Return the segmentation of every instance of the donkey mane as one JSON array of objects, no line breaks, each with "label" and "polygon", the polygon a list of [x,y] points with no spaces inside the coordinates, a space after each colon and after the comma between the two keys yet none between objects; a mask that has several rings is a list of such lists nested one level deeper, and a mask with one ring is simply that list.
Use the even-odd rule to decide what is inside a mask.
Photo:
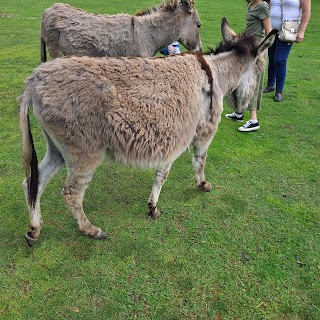
[{"label": "donkey mane", "polygon": [[238,42],[230,41],[225,41],[227,42],[221,41],[220,43],[216,49],[211,48],[206,52],[202,54],[206,55],[212,54],[217,55],[226,52],[235,51],[239,56],[246,55],[249,53],[252,55],[256,54],[255,53],[256,47],[256,40],[254,36],[249,36],[244,33],[241,33],[238,37],[240,38],[236,41]]},{"label": "donkey mane", "polygon": [[139,11],[135,13],[135,16],[140,16],[149,15],[163,10],[164,11],[174,11],[177,7],[180,1],[181,0],[168,0],[159,5],[156,5],[153,7],[149,9],[143,11]]},{"label": "donkey mane", "polygon": [[[213,55],[218,55],[222,53],[228,52],[235,51],[237,55],[241,56],[246,55],[249,53],[252,55],[255,55],[256,45],[256,41],[255,37],[250,35],[246,35],[245,33],[241,33],[238,37],[238,38],[237,42],[231,41],[221,41],[217,47],[215,49],[211,47],[209,47],[207,51],[201,53],[197,52],[198,53],[191,52],[189,51],[183,52],[179,55],[193,55],[197,56],[197,59],[199,60],[202,58],[199,56],[205,56],[215,54]],[[160,58],[164,58],[168,59],[168,57],[158,57]]]}]

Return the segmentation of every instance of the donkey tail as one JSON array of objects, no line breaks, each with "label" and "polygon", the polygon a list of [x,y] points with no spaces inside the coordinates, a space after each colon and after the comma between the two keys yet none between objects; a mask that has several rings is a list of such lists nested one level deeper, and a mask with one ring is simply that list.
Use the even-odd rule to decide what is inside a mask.
[{"label": "donkey tail", "polygon": [[20,123],[20,128],[22,132],[23,158],[23,165],[25,173],[27,178],[28,198],[28,203],[30,207],[34,207],[37,199],[38,192],[39,178],[38,165],[38,161],[33,141],[33,139],[30,127],[29,113],[29,109],[31,105],[31,98],[26,87],[24,92],[20,98],[20,111],[19,115]]},{"label": "donkey tail", "polygon": [[41,53],[41,60],[42,62],[46,62],[47,60],[46,45],[46,44],[42,36],[40,38],[40,43],[41,49],[40,47]]}]

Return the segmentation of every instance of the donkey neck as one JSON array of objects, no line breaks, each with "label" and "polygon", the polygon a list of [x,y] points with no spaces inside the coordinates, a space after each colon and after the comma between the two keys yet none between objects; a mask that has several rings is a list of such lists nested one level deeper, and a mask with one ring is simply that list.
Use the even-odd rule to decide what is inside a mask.
[{"label": "donkey neck", "polygon": [[145,46],[148,48],[148,51],[153,51],[152,55],[164,47],[176,40],[178,40],[180,27],[178,22],[177,22],[173,13],[167,12],[155,12],[147,15],[136,17],[136,24],[135,22],[137,32],[144,35]]},{"label": "donkey neck", "polygon": [[216,55],[209,55],[206,59],[212,70],[213,76],[217,78],[221,91],[224,95],[237,86],[241,77],[245,71],[249,68],[249,64],[253,62],[253,57],[241,57],[237,56],[234,52],[227,52]]}]

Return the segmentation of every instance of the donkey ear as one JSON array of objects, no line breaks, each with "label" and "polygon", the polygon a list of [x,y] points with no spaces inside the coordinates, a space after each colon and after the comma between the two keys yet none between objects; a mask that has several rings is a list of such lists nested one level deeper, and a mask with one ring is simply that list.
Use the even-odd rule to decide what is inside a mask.
[{"label": "donkey ear", "polygon": [[228,23],[226,19],[227,18],[222,18],[221,25],[221,31],[223,39],[225,42],[230,41],[234,41],[237,35],[236,34],[231,28]]},{"label": "donkey ear", "polygon": [[194,7],[193,3],[193,0],[181,0],[182,4],[187,10],[188,11],[191,13],[193,10],[193,5]]},{"label": "donkey ear", "polygon": [[262,43],[258,46],[257,51],[257,55],[261,55],[262,53],[272,45],[275,39],[277,34],[278,34],[278,30],[277,29],[273,29],[267,36]]}]

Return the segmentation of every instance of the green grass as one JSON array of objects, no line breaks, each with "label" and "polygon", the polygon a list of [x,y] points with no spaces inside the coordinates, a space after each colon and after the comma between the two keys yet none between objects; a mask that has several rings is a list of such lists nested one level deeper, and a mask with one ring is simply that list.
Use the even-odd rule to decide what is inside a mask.
[{"label": "green grass", "polygon": [[[288,72],[283,103],[274,103],[272,93],[264,96],[263,109],[259,114],[261,128],[258,132],[243,134],[237,132],[238,125],[223,118],[209,151],[206,173],[207,178],[213,185],[212,193],[203,193],[195,187],[190,153],[186,152],[174,164],[160,197],[159,206],[164,214],[156,221],[147,218],[147,200],[151,189],[153,172],[125,168],[111,162],[105,162],[99,169],[87,192],[84,204],[89,220],[110,232],[107,241],[94,241],[79,232],[75,221],[63,202],[61,195],[66,170],[61,171],[48,186],[42,198],[44,226],[40,239],[32,249],[26,245],[22,235],[28,230],[28,216],[21,184],[23,178],[21,145],[16,98],[22,92],[25,80],[40,62],[39,37],[40,16],[44,9],[52,5],[54,1],[15,0],[0,2],[0,175],[0,210],[2,219],[0,233],[0,319],[160,319],[257,319],[320,320],[320,235],[319,156],[320,152],[319,101],[319,24],[315,13],[319,12],[320,2],[312,1],[313,14],[303,44],[294,45],[288,63]],[[196,4],[203,24],[201,32],[204,48],[213,47],[220,41],[220,20],[225,15],[236,32],[243,29],[246,10],[245,1],[236,2],[197,0]],[[133,13],[139,9],[145,9],[159,3],[155,0],[125,1],[89,1],[73,0],[68,3],[92,12],[113,13],[120,12]],[[37,122],[32,120],[37,149],[41,158],[46,149]]]}]

